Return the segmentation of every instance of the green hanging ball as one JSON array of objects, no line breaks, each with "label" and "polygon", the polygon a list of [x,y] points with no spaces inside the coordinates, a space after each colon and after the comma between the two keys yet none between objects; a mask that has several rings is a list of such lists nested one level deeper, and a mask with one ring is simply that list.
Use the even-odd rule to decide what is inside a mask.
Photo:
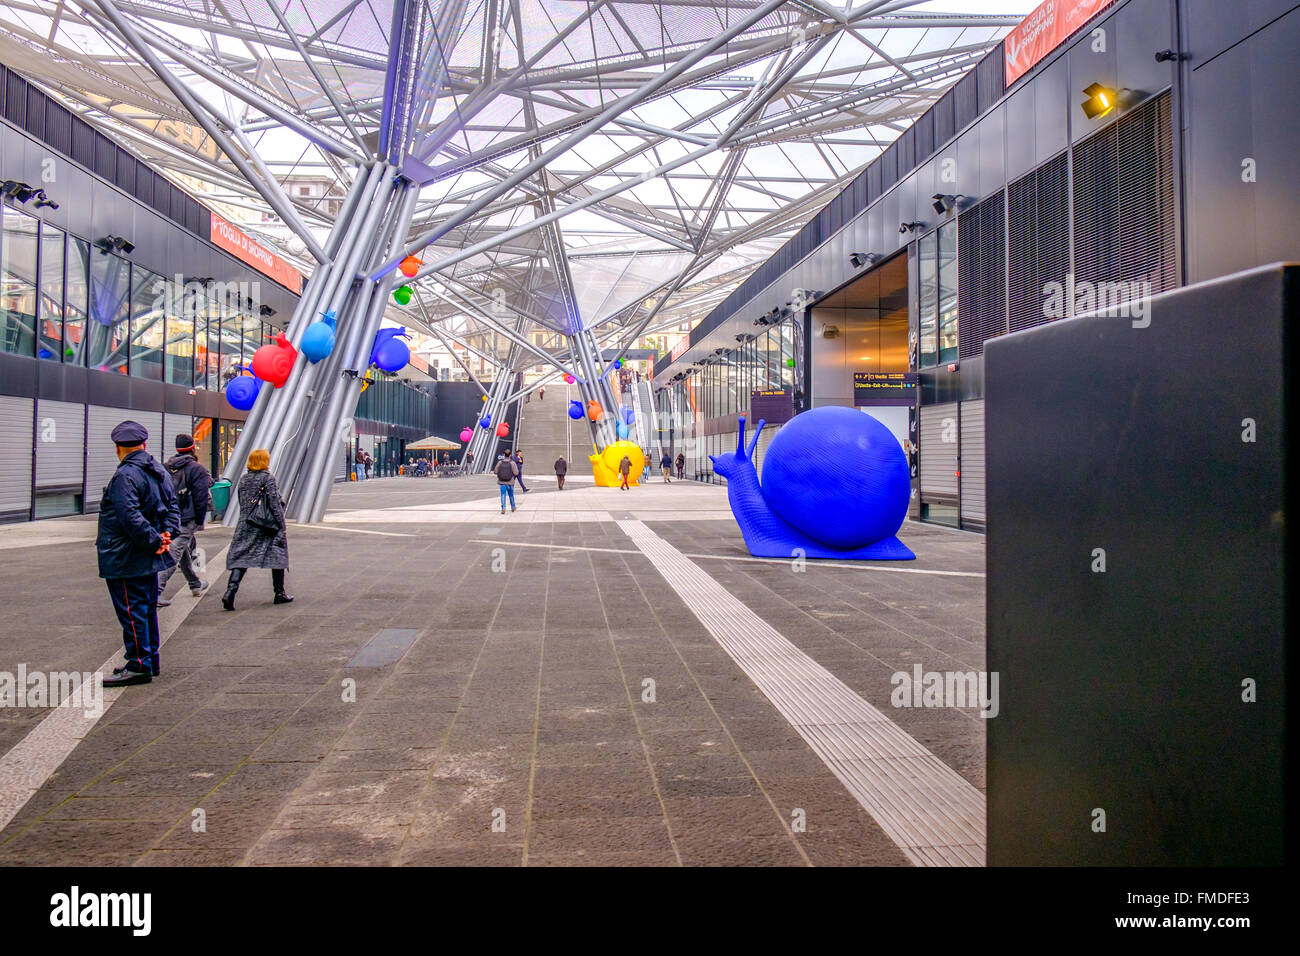
[{"label": "green hanging ball", "polygon": [[75,348],[70,347],[65,350],[65,358],[73,358],[75,355]]},{"label": "green hanging ball", "polygon": [[793,368],[795,365],[795,359],[792,357],[785,360],[787,367]]},{"label": "green hanging ball", "polygon": [[410,302],[412,295],[411,289],[407,286],[402,286],[393,291],[393,296],[396,302],[401,305],[406,305]]}]

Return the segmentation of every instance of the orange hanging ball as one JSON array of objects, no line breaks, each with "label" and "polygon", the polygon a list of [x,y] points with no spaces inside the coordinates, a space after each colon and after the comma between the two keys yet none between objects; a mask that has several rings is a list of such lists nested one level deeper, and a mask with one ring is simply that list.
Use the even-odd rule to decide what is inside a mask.
[{"label": "orange hanging ball", "polygon": [[407,256],[401,263],[399,267],[402,274],[409,278],[415,276],[422,264],[422,261],[413,256]]},{"label": "orange hanging ball", "polygon": [[507,423],[502,423],[497,426],[496,433],[498,436],[503,438],[508,437],[510,429]]},{"label": "orange hanging ball", "polygon": [[588,415],[592,421],[599,421],[604,414],[602,405],[595,401],[591,401],[588,406]]}]

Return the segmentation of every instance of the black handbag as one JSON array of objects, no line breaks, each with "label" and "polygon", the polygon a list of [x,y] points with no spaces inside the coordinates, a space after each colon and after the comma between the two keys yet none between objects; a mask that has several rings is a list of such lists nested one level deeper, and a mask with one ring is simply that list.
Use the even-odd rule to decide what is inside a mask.
[{"label": "black handbag", "polygon": [[249,511],[245,519],[246,524],[263,534],[268,535],[278,534],[280,530],[280,524],[269,504],[265,486],[259,490],[257,499]]}]

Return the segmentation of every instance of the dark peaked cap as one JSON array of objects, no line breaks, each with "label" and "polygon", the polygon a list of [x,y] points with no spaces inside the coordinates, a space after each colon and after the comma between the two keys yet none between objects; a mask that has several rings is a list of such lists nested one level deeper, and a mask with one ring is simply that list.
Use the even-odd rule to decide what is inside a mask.
[{"label": "dark peaked cap", "polygon": [[138,445],[148,441],[148,432],[143,426],[136,422],[128,420],[120,423],[111,431],[111,437],[115,444],[127,446]]}]

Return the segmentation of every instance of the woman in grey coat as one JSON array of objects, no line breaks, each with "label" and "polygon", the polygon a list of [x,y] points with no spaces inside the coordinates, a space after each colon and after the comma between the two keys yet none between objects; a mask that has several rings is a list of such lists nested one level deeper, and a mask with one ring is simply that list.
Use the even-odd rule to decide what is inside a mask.
[{"label": "woman in grey coat", "polygon": [[[247,471],[238,484],[239,520],[227,553],[226,564],[231,574],[221,603],[226,610],[234,611],[234,598],[247,568],[266,568],[271,570],[276,605],[293,602],[293,597],[286,593],[284,577],[288,564],[286,525],[283,506],[274,477],[268,472],[269,454],[265,449],[257,449],[249,454]],[[273,534],[266,533],[248,523],[247,518],[264,490],[268,504],[279,525],[279,530]]]}]

